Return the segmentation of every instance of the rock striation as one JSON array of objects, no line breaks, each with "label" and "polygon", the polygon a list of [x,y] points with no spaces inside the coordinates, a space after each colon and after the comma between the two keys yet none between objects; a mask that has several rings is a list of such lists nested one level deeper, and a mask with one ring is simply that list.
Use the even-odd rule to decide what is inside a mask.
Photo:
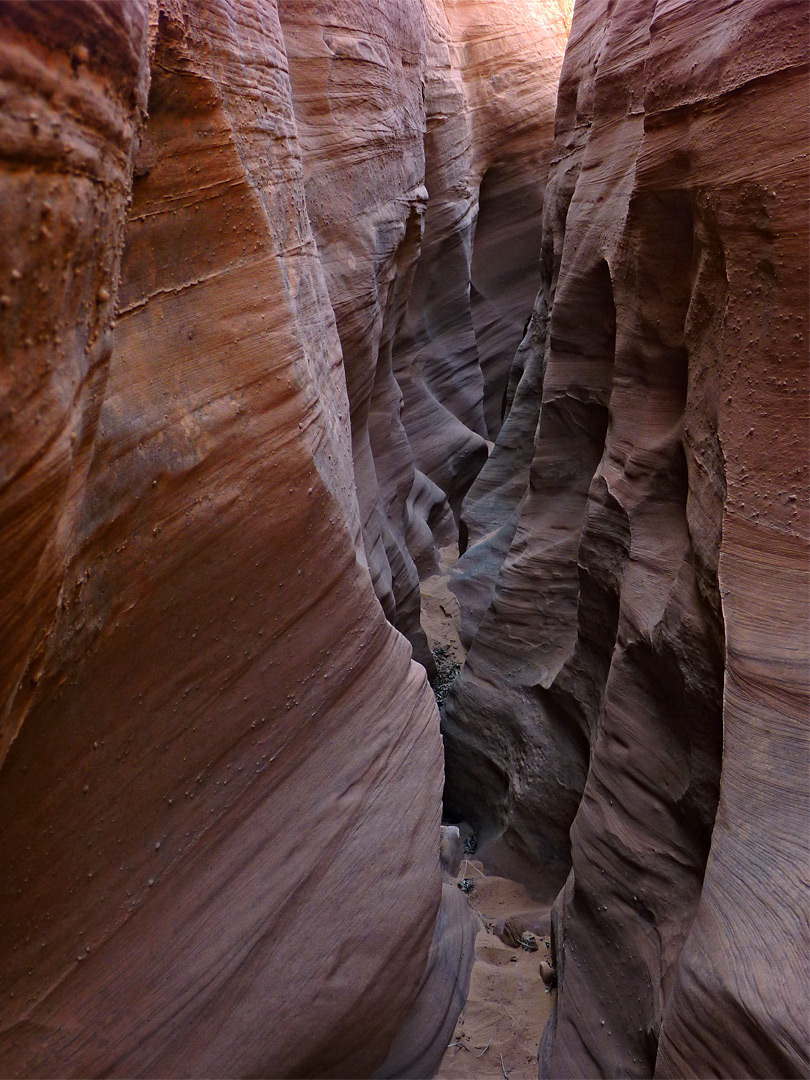
[{"label": "rock striation", "polygon": [[[33,563],[17,605],[24,618],[10,637],[20,661],[10,702],[14,739],[1,773],[3,1026],[0,1069],[4,1075],[227,1075],[360,1074],[380,1061],[410,1009],[427,960],[441,895],[438,841],[442,763],[435,707],[424,675],[375,599],[362,552],[339,339],[307,213],[282,33],[273,6],[212,2],[156,6],[102,5],[81,15],[73,5],[49,6],[47,34],[35,22],[43,9],[5,7],[7,69],[31,71],[10,110],[26,134],[53,124],[63,139],[43,163],[7,133],[18,166],[4,175],[20,212],[9,219],[8,318],[37,319],[11,373],[29,418],[12,446],[22,459],[8,481],[14,515],[41,543],[4,530]],[[143,112],[149,71],[148,115],[134,156],[131,137]]]},{"label": "rock striation", "polygon": [[504,363],[520,333],[520,306],[538,283],[527,221],[540,208],[566,5],[357,0],[325,6],[308,0],[88,0],[83,5],[57,0],[0,7],[0,180],[4,204],[0,304],[4,350],[0,498],[3,640],[0,793],[0,1075],[428,1075],[438,1062],[467,986],[475,927],[459,891],[441,876],[439,833],[443,771],[438,716],[423,666],[431,662],[419,620],[418,576],[435,568],[435,544],[456,536],[459,504],[498,427]]},{"label": "rock striation", "polygon": [[388,618],[411,640],[416,658],[432,671],[432,660],[420,621],[419,576],[408,546],[408,501],[415,475],[412,451],[400,417],[401,392],[392,369],[392,350],[420,253],[426,202],[423,87],[426,67],[426,23],[422,5],[348,1],[325,7],[314,0],[282,0],[279,9],[289,63],[296,123],[301,146],[307,207],[340,337],[350,409],[352,452],[365,549],[374,588]]},{"label": "rock striation", "polygon": [[561,77],[553,159],[544,205],[543,282],[513,373],[512,407],[492,455],[461,508],[472,542],[454,577],[470,649],[462,676],[445,704],[449,805],[476,825],[487,864],[521,877],[541,899],[556,899],[552,927],[560,991],[540,1048],[542,1076],[804,1076],[808,1070],[806,870],[808,810],[808,553],[806,4],[763,1],[740,5],[623,2],[577,5]]},{"label": "rock striation", "polygon": [[487,458],[487,440],[498,432],[509,363],[539,282],[537,255],[544,182],[548,168],[557,80],[570,18],[570,2],[474,3],[440,0],[391,5],[381,0],[342,0],[326,12],[312,0],[281,0],[280,14],[290,66],[295,116],[302,150],[307,205],[342,343],[351,416],[352,446],[365,549],[376,593],[388,617],[410,640],[416,657],[432,674],[434,665],[420,621],[419,579],[438,571],[438,546],[457,540],[460,500]]},{"label": "rock striation", "polygon": [[403,420],[417,469],[411,496],[414,559],[423,577],[439,569],[431,537],[440,545],[458,536],[461,501],[487,458],[488,447],[500,428],[509,365],[539,282],[538,252],[542,201],[549,160],[558,74],[570,19],[571,2],[564,0],[539,5],[529,0],[494,4],[478,0],[431,0],[426,5],[428,21],[428,63],[425,88],[426,134],[425,182],[429,194],[422,247],[403,323],[394,347],[394,368],[403,396]]}]

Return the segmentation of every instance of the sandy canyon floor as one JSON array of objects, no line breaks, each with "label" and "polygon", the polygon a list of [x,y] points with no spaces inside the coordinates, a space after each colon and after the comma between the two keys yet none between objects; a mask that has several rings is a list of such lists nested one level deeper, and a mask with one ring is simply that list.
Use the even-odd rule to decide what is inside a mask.
[{"label": "sandy canyon floor", "polygon": [[[511,1080],[537,1080],[537,1049],[543,1028],[552,1008],[555,991],[548,991],[540,976],[540,962],[549,960],[548,935],[534,935],[538,949],[530,952],[520,946],[512,947],[501,940],[495,931],[510,921],[520,930],[534,904],[524,886],[508,879],[486,875],[484,866],[477,860],[463,860],[459,879],[475,879],[469,901],[483,923],[476,939],[469,994],[437,1074],[439,1078],[462,1078],[507,1077]],[[529,914],[528,920],[540,924],[542,917],[532,920]]]},{"label": "sandy canyon floor", "polygon": [[[467,898],[482,923],[475,944],[475,956],[468,998],[437,1073],[437,1078],[465,1078],[506,1077],[510,1080],[535,1080],[537,1073],[537,1050],[542,1031],[552,1007],[555,991],[548,991],[540,975],[540,963],[549,961],[548,914],[535,903],[525,888],[515,881],[487,874],[486,865],[476,858],[463,859],[457,880],[473,884]],[[446,584],[450,568],[458,557],[458,548],[451,544],[441,550],[440,572],[422,581],[422,621],[432,650],[442,649],[445,657],[461,667],[466,655],[459,634],[459,610],[457,600]],[[502,938],[518,942],[524,929],[533,930],[538,951],[527,951],[522,945],[509,945]]]}]

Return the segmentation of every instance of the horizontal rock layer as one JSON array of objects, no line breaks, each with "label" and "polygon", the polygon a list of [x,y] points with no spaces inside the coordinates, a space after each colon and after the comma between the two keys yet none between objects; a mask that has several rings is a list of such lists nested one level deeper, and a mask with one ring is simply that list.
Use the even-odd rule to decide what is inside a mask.
[{"label": "horizontal rock layer", "polygon": [[808,557],[806,5],[763,1],[740,5],[621,2],[578,5],[561,77],[554,155],[544,209],[543,284],[513,373],[512,406],[494,451],[461,509],[472,543],[454,578],[471,647],[462,677],[445,704],[449,804],[476,824],[488,863],[521,876],[540,897],[557,898],[553,924],[560,993],[541,1047],[541,1073],[550,1076],[803,1076],[808,1071],[806,869],[808,810]]}]

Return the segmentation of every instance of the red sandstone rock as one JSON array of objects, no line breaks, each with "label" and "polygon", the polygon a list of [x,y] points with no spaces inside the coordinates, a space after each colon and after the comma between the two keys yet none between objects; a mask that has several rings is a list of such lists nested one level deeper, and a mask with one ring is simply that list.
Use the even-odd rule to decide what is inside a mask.
[{"label": "red sandstone rock", "polygon": [[[527,347],[528,399],[545,368],[536,447],[515,533],[491,597],[481,588],[466,633],[477,631],[457,693],[446,701],[450,800],[478,821],[490,862],[520,872],[539,895],[555,891],[573,863],[553,916],[559,997],[541,1048],[541,1074],[549,1076],[805,1076],[808,1067],[806,898],[808,642],[807,575],[807,308],[806,5],[763,1],[737,6],[626,2],[578,6],[561,79],[554,163],[546,192],[545,281]],[[492,580],[495,543],[488,554],[479,563]],[[503,505],[517,513],[515,492],[505,492]],[[521,458],[515,435],[504,450]]]},{"label": "red sandstone rock", "polygon": [[430,664],[418,617],[418,577],[435,569],[434,545],[453,538],[461,500],[500,425],[508,368],[536,282],[538,223],[568,4],[345,0],[334,5],[272,0],[159,0],[155,3],[7,4],[0,12],[4,107],[0,130],[5,237],[0,272],[4,346],[2,526],[4,644],[0,859],[0,1072],[7,1074],[312,1075],[429,1075],[453,1026],[472,960],[469,918],[457,889],[441,883],[437,858],[441,760],[436,711],[422,672],[376,602]]},{"label": "red sandstone rock", "polygon": [[147,89],[145,2],[122,7],[88,1],[82,14],[74,5],[13,4],[0,8],[0,71],[3,105],[0,115],[0,143],[5,166],[0,172],[3,241],[0,245],[0,316],[4,366],[1,398],[2,498],[0,505],[0,563],[5,568],[0,600],[3,662],[0,671],[0,763],[19,729],[42,673],[58,603],[67,552],[74,533],[108,368],[115,290],[134,136]]},{"label": "red sandstone rock", "polygon": [[[436,704],[407,644],[386,621],[372,589],[362,552],[340,345],[308,217],[282,33],[272,3],[193,2],[153,9],[149,114],[134,167],[112,355],[107,359],[132,141],[145,88],[146,12],[142,5],[5,5],[0,12],[7,100],[3,123],[4,230],[4,317],[12,462],[4,477],[4,560],[17,559],[4,627],[14,740],[0,774],[0,984],[2,991],[0,1070],[4,1075],[361,1075],[381,1062],[413,1004],[433,940],[440,895],[438,848],[442,768]],[[450,933],[444,968],[459,971]]]},{"label": "red sandstone rock", "polygon": [[392,5],[378,0],[343,0],[326,10],[314,0],[282,0],[280,13],[290,65],[295,117],[302,150],[307,203],[342,347],[351,414],[352,453],[363,528],[364,547],[375,591],[389,620],[412,641],[416,658],[432,671],[433,661],[419,619],[419,574],[407,546],[408,516],[407,499],[414,482],[413,456],[400,419],[401,393],[391,369],[391,345],[403,315],[420,247],[427,192],[424,186],[424,106],[422,89],[426,60],[426,26],[421,4]]}]

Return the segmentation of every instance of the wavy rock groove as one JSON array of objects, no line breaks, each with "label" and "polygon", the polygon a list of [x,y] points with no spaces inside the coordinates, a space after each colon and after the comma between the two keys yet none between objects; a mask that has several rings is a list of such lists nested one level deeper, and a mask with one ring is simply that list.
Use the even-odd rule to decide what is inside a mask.
[{"label": "wavy rock groove", "polygon": [[445,708],[448,805],[477,829],[482,859],[523,879],[538,897],[550,901],[558,995],[539,1050],[542,1076],[804,1076],[808,1070],[806,868],[808,810],[807,405],[807,153],[800,88],[807,76],[807,10],[802,4],[699,5],[627,3],[577,4],[561,76],[553,161],[546,190],[541,289],[513,370],[512,405],[493,452],[462,506],[471,545],[453,573],[470,655]]}]

